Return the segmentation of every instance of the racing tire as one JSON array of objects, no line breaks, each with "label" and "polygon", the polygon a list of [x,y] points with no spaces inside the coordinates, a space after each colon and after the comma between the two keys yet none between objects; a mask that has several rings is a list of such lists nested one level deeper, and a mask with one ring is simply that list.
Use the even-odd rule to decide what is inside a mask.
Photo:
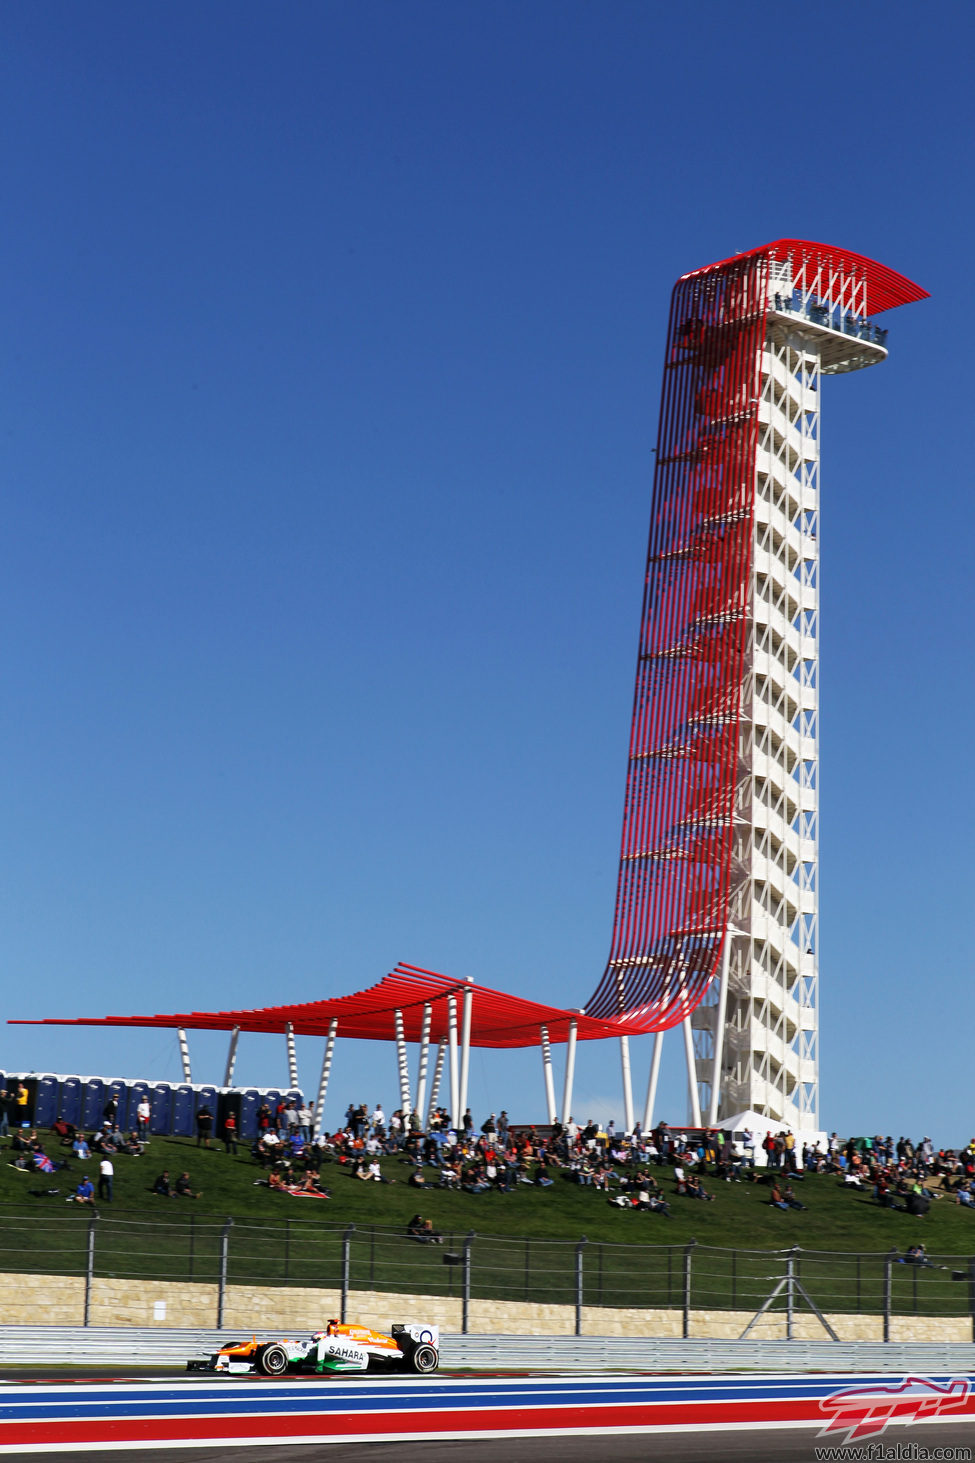
[{"label": "racing tire", "polygon": [[416,1347],[409,1359],[409,1368],[414,1372],[422,1374],[430,1373],[438,1369],[439,1361],[439,1355],[437,1349],[432,1345],[424,1343]]},{"label": "racing tire", "polygon": [[286,1374],[289,1364],[288,1354],[281,1345],[271,1343],[259,1349],[256,1360],[258,1371],[267,1376],[280,1376]]}]

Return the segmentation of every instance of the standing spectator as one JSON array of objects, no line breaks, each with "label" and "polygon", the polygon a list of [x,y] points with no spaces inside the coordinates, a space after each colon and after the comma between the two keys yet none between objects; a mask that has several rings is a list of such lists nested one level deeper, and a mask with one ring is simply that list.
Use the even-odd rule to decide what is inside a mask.
[{"label": "standing spectator", "polygon": [[151,1112],[151,1106],[147,1096],[143,1096],[138,1104],[136,1112],[137,1122],[137,1131],[139,1140],[143,1142],[147,1141]]},{"label": "standing spectator", "polygon": [[224,1122],[224,1140],[226,1153],[231,1154],[236,1154],[237,1150],[237,1121],[234,1113],[231,1110],[227,1115]]},{"label": "standing spectator", "polygon": [[30,1126],[29,1105],[29,1092],[24,1082],[18,1082],[14,1101],[17,1125],[22,1128]]},{"label": "standing spectator", "polygon": [[9,1097],[6,1088],[0,1089],[0,1138],[9,1135]]},{"label": "standing spectator", "polygon": [[269,1130],[271,1126],[272,1116],[271,1110],[266,1101],[263,1101],[258,1108],[257,1113],[257,1126],[261,1133]]},{"label": "standing spectator", "polygon": [[103,1120],[108,1123],[110,1127],[114,1128],[118,1109],[118,1104],[114,1095],[111,1095],[103,1107]]},{"label": "standing spectator", "polygon": [[101,1159],[99,1167],[98,1197],[110,1203],[113,1198],[113,1188],[114,1168],[110,1158],[106,1156]]},{"label": "standing spectator", "polygon": [[313,1112],[307,1102],[304,1102],[299,1111],[299,1126],[301,1134],[305,1141],[310,1143],[312,1136]]},{"label": "standing spectator", "polygon": [[209,1147],[213,1123],[213,1114],[205,1103],[198,1110],[196,1114],[197,1137],[196,1146]]}]

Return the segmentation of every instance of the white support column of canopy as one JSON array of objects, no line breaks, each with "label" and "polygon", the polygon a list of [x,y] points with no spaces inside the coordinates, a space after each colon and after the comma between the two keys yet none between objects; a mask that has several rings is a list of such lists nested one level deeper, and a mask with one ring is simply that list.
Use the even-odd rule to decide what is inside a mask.
[{"label": "white support column of canopy", "polygon": [[653,1047],[643,1123],[644,1132],[652,1131],[652,1120],[656,1097],[662,1049],[663,1031],[654,1032]]},{"label": "white support column of canopy", "polygon": [[324,1108],[338,1025],[337,1018],[333,1018],[330,1023],[327,1036],[314,1115],[314,1131],[316,1139],[321,1138],[324,1133]]},{"label": "white support column of canopy", "polygon": [[470,1046],[473,994],[471,978],[469,976],[463,994],[461,1037],[461,1059],[459,1105],[462,1122],[468,1105],[468,1094],[470,1055]]},{"label": "white support column of canopy", "polygon": [[445,1057],[447,1042],[447,1037],[442,1037],[439,1042],[430,1091],[430,1095],[425,1124],[427,1131],[429,1131],[432,1116],[437,1104]]},{"label": "white support column of canopy", "polygon": [[232,1031],[229,1044],[223,1084],[226,1089],[232,1085],[233,1076],[235,1068],[240,1027],[236,1025]]},{"label": "white support column of canopy", "polygon": [[701,1117],[700,1102],[693,1043],[693,1034],[690,1015],[687,1015],[682,1023],[683,1028],[686,1060],[690,1114],[690,1126],[701,1128]]},{"label": "white support column of canopy", "polygon": [[192,1080],[188,1043],[185,1030],[179,1027],[177,1031],[179,1047],[184,1083],[191,1084]]},{"label": "white support column of canopy", "polygon": [[551,1051],[547,1025],[541,1025],[540,1031],[545,1089],[549,1124],[554,1124],[557,1117]]},{"label": "white support column of canopy", "polygon": [[299,1081],[294,1031],[293,1024],[289,1021],[285,1027],[286,1036],[289,1076],[289,1083],[291,1088],[298,1089]]},{"label": "white support column of canopy", "polygon": [[416,1095],[416,1110],[421,1122],[424,1122],[427,1080],[427,1073],[429,1057],[429,1043],[432,1015],[432,1008],[430,1003],[425,1003],[423,1009]]},{"label": "white support column of canopy", "polygon": [[400,1105],[405,1129],[412,1109],[408,1062],[403,1015],[401,1009],[395,1009],[394,1016],[400,1092]]},{"label": "white support column of canopy", "polygon": [[451,1125],[457,1131],[460,1127],[462,1114],[459,1105],[460,1088],[458,1064],[458,1033],[456,996],[451,995],[447,997],[448,1007],[448,1045],[450,1065]]},{"label": "white support column of canopy", "polygon": [[624,1108],[624,1130],[627,1135],[632,1133],[634,1125],[634,1110],[632,1089],[630,1055],[629,1048],[629,1040],[626,1034],[619,1038],[620,1042],[621,1064]]},{"label": "white support column of canopy", "polygon": [[569,1027],[566,1055],[566,1059],[561,1122],[566,1126],[572,1115],[572,1103],[578,1024],[577,1020],[571,1020]]},{"label": "white support column of canopy", "polygon": [[708,1127],[717,1127],[720,1097],[721,1075],[730,967],[731,933],[730,929],[726,929],[724,937],[716,1018],[716,1023],[713,1042],[713,1055],[711,1089],[708,1117]]}]

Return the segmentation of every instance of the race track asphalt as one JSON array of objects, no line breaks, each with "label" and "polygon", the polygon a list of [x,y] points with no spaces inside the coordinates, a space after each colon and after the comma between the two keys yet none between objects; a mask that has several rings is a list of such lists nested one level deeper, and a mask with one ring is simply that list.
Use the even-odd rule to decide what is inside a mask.
[{"label": "race track asphalt", "polygon": [[[585,1437],[501,1438],[494,1440],[401,1443],[395,1442],[301,1446],[229,1447],[127,1451],[105,1451],[71,1454],[82,1463],[605,1463],[724,1463],[816,1463],[816,1447],[837,1446],[809,1429],[777,1429],[765,1431],[724,1431],[709,1428],[706,1433]],[[918,1444],[920,1449],[968,1448],[975,1463],[975,1424],[930,1424],[890,1428],[876,1442],[892,1448],[896,1444]],[[837,1450],[837,1459],[857,1459],[852,1448]]]}]

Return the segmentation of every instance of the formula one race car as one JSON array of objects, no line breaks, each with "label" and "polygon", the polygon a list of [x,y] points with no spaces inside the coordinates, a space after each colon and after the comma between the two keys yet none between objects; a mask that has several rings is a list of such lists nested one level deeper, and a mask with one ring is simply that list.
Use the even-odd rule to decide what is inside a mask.
[{"label": "formula one race car", "polygon": [[325,1329],[301,1341],[284,1340],[258,1343],[256,1336],[250,1341],[228,1344],[206,1359],[194,1359],[187,1362],[187,1370],[211,1371],[228,1374],[256,1374],[273,1377],[291,1373],[330,1373],[368,1371],[403,1371],[423,1374],[435,1371],[439,1364],[439,1327],[414,1324],[393,1325],[388,1335],[363,1326],[330,1320]]}]

